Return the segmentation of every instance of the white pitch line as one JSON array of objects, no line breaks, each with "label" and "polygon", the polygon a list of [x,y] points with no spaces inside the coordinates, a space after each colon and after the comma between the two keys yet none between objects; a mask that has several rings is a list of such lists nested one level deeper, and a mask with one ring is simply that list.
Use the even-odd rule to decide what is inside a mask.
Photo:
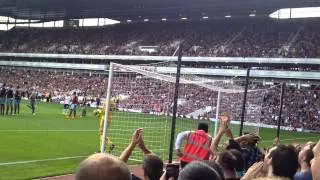
[{"label": "white pitch line", "polygon": [[99,131],[97,130],[0,130],[0,133],[13,132],[88,132]]},{"label": "white pitch line", "polygon": [[32,160],[22,161],[8,162],[0,163],[0,166],[12,165],[23,164],[35,163],[40,162],[54,161],[61,160],[74,159],[86,157],[88,156],[69,156],[71,157],[66,157],[56,158],[46,159]]}]

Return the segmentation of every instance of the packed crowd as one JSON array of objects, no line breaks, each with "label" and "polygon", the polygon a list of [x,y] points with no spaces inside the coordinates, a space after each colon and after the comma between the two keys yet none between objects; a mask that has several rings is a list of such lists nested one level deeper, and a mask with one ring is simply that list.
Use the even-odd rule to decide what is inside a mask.
[{"label": "packed crowd", "polygon": [[[19,85],[23,97],[27,97],[32,90],[37,90],[36,96],[45,98],[49,95],[53,102],[59,102],[64,101],[65,97],[70,96],[74,91],[79,95],[86,94],[88,100],[93,101],[97,98],[105,97],[106,83],[107,78],[103,75],[94,75],[45,71],[23,70],[12,70],[1,69],[0,83],[4,82],[15,89]],[[131,75],[133,76],[118,76],[114,77],[113,82],[112,96],[116,99],[118,108],[125,109],[133,109],[145,113],[171,114],[173,105],[174,83],[143,77]],[[299,88],[288,86],[285,93],[282,117],[282,125],[295,129],[300,128],[320,131],[320,86],[313,86],[309,88]],[[278,120],[278,116],[280,104],[280,86],[270,87],[261,85],[254,83],[250,85],[247,100],[246,121],[256,123],[262,123],[270,125],[276,125]],[[178,116],[184,117],[188,115],[194,118],[199,118],[206,119],[215,117],[215,109],[218,95],[217,91],[191,84],[180,84],[177,112]],[[243,91],[235,93],[221,93],[220,105],[220,109],[229,114],[235,120],[240,120],[243,95]],[[199,111],[198,116],[191,116],[194,111]],[[210,111],[206,110],[206,107],[211,107]],[[235,89],[240,87],[232,85]],[[221,87],[223,85],[217,84]]]},{"label": "packed crowd", "polygon": [[[130,24],[122,24],[109,27],[95,27],[74,29],[74,28],[64,29],[55,28],[51,29],[45,28],[16,28],[8,32],[4,32],[0,33],[0,52],[58,53],[89,54],[116,55],[173,55],[175,52],[179,43],[183,41],[186,56],[213,56],[252,57],[304,57],[312,58],[320,56],[320,36],[318,32],[319,25],[319,21],[313,20],[307,21],[296,21],[290,20],[278,21],[266,19],[254,19],[246,20],[230,19],[228,20],[222,20],[198,22],[176,22],[154,23]],[[141,48],[141,46],[150,46],[147,48]]]},{"label": "packed crowd", "polygon": [[[185,131],[178,134],[176,142],[176,154],[179,159],[179,163],[170,163],[165,165],[162,159],[148,149],[143,139],[143,129],[138,129],[133,133],[131,141],[125,150],[121,153],[120,157],[113,156],[109,154],[98,153],[90,156],[82,162],[78,168],[75,179],[78,180],[85,180],[89,179],[96,180],[100,179],[109,180],[139,180],[139,179],[152,180],[241,180],[266,179],[283,180],[320,180],[320,142],[308,142],[304,144],[295,143],[290,145],[282,145],[280,139],[276,138],[271,147],[264,149],[260,149],[256,144],[262,140],[258,135],[251,133],[247,133],[239,137],[234,137],[231,130],[229,128],[230,120],[227,114],[220,117],[220,127],[215,137],[211,137],[208,132],[208,124],[200,123],[195,131]],[[139,148],[144,157],[140,170],[144,173],[140,177],[135,174],[130,172],[129,166],[126,164],[135,148]],[[223,148],[218,148],[222,137],[225,135],[229,140],[223,146]],[[186,145],[182,148],[182,144]]]}]

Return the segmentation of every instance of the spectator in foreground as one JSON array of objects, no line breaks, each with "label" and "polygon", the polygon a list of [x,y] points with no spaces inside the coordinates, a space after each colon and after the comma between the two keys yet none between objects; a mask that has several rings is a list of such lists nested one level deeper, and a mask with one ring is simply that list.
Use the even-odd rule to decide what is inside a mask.
[{"label": "spectator in foreground", "polygon": [[198,161],[195,161],[185,166],[181,172],[179,176],[178,180],[223,180],[223,177],[221,177],[218,171],[219,170],[217,170],[209,165],[207,163]]},{"label": "spectator in foreground", "polygon": [[287,145],[280,145],[275,147],[274,147],[270,150],[269,154],[267,154],[265,159],[268,165],[268,177],[279,177],[293,179],[294,176],[298,169],[299,165],[298,159],[298,155],[295,148],[291,145],[285,146]]},{"label": "spectator in foreground", "polygon": [[[212,150],[210,149],[212,141],[212,137],[208,134],[208,124],[204,123],[199,123],[198,125],[198,129],[195,131],[185,131],[178,134],[175,145],[177,154],[180,158],[180,163],[182,168],[189,163],[195,160],[209,160],[212,154]],[[187,141],[183,151],[181,149],[182,142],[183,140]]]},{"label": "spectator in foreground", "polygon": [[[127,163],[128,160],[137,145],[144,155],[144,157],[142,169],[144,173],[144,175],[143,179],[146,180],[159,180],[163,174],[164,173],[163,169],[164,165],[162,160],[156,155],[151,152],[145,145],[142,136],[143,128],[138,128],[140,129],[135,130],[130,143],[126,149],[121,153],[120,158],[123,162]],[[132,174],[132,179],[135,180],[140,180],[142,179],[136,176],[137,175]]]},{"label": "spectator in foreground", "polygon": [[316,144],[306,144],[299,153],[299,154],[298,158],[300,167],[299,172],[296,173],[294,177],[294,180],[312,180],[311,165],[311,161],[314,157],[312,150],[315,145]]},{"label": "spectator in foreground", "polygon": [[313,180],[320,180],[320,139],[319,141],[313,149],[314,158],[313,159],[311,162],[311,168]]},{"label": "spectator in foreground", "polygon": [[75,180],[131,180],[131,175],[127,165],[118,158],[114,156],[107,154],[101,153],[97,153],[99,154],[94,154],[90,156],[81,163],[78,170],[76,174]]},{"label": "spectator in foreground", "polygon": [[238,175],[237,171],[243,171],[244,167],[244,160],[239,151],[238,153],[237,150],[227,150],[225,151],[220,153],[216,161],[223,171],[224,175],[224,178],[227,180],[240,180],[240,178]]}]

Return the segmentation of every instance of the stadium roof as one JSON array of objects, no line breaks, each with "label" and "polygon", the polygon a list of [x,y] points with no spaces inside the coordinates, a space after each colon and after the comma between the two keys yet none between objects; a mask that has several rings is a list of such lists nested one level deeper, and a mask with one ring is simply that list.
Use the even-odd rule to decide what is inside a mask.
[{"label": "stadium roof", "polygon": [[53,20],[69,19],[90,18],[104,17],[123,21],[128,19],[133,20],[146,19],[159,19],[163,18],[170,19],[175,19],[184,17],[200,19],[199,17],[219,18],[231,15],[234,17],[247,17],[253,13],[257,16],[266,16],[275,11],[282,8],[309,7],[316,6],[320,6],[320,0],[0,0],[0,16],[9,16],[18,19],[37,19],[46,21]]}]

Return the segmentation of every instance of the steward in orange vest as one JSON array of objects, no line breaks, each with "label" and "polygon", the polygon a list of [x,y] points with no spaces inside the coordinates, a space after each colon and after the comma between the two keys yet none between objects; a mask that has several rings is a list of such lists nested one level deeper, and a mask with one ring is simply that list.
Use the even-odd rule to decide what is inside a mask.
[{"label": "steward in orange vest", "polygon": [[[212,142],[212,138],[208,133],[208,124],[204,123],[199,123],[198,128],[196,131],[185,131],[178,134],[175,145],[177,154],[180,158],[181,167],[183,168],[184,166],[192,161],[197,160],[209,160],[210,156],[212,155],[212,151],[210,148]],[[180,150],[182,143],[183,140],[186,140],[186,144],[185,144],[183,152]]]}]

